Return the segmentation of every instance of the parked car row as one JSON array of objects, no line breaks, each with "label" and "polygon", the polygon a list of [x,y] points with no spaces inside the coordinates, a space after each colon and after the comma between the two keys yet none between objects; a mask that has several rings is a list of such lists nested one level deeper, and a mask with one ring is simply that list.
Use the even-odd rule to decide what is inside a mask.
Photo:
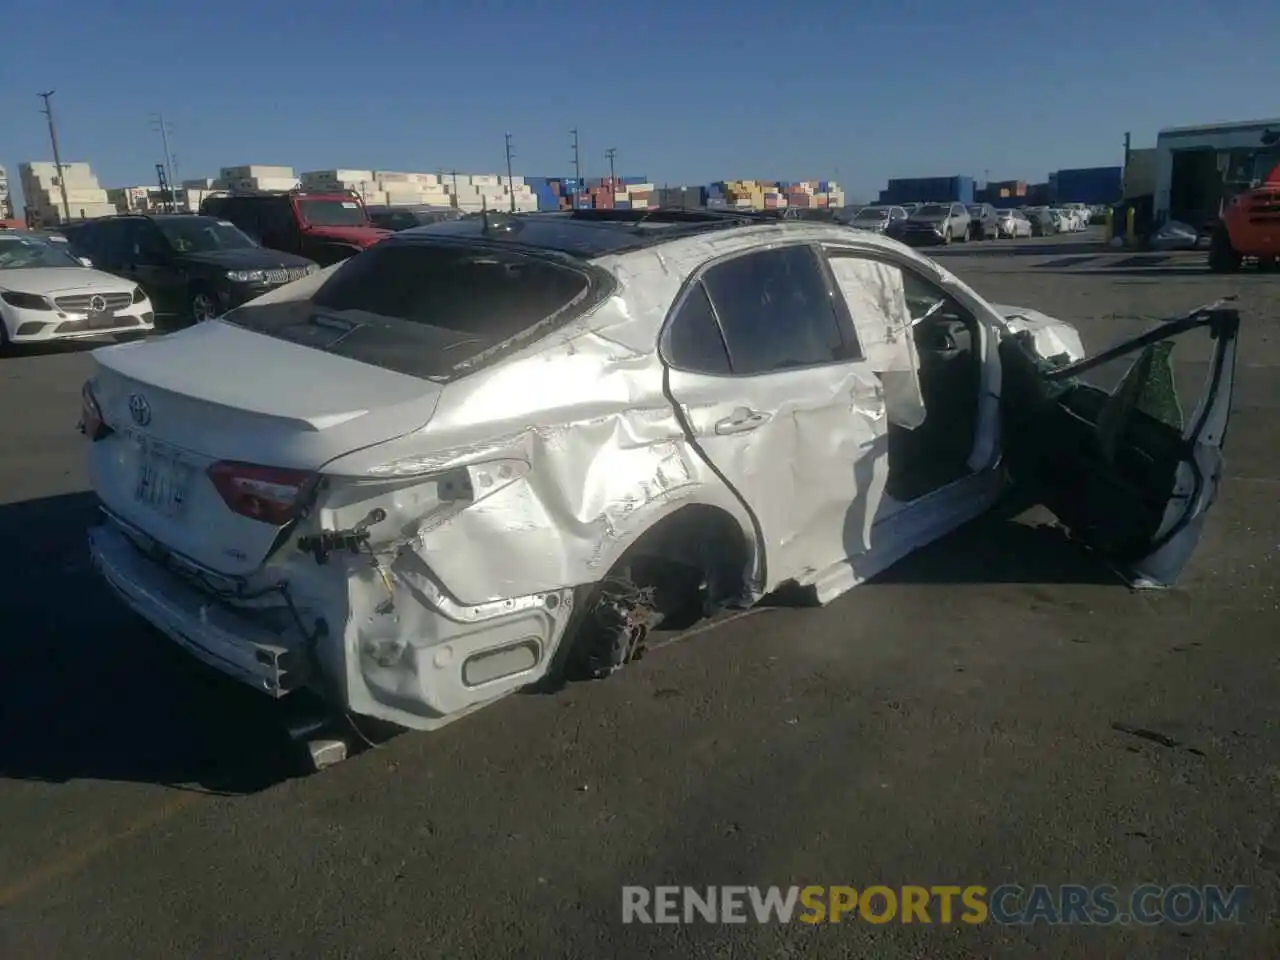
[{"label": "parked car row", "polygon": [[[587,211],[448,221],[396,234],[342,263],[273,291],[214,320],[148,343],[95,350],[80,412],[92,485],[104,508],[89,536],[93,565],[124,602],[193,655],[273,698],[313,689],[338,719],[352,713],[429,731],[528,685],[569,675],[603,678],[643,654],[647,632],[695,614],[750,605],[782,586],[804,588],[824,603],[997,503],[1011,478],[1086,542],[1147,584],[1172,584],[1195,547],[1215,495],[1232,391],[1238,313],[1213,306],[1160,325],[1162,339],[1212,329],[1204,411],[1186,431],[1124,402],[1161,373],[1151,334],[1086,362],[1077,330],[1029,307],[993,305],[926,256],[841,224],[676,211]],[[1114,395],[1073,376],[1125,350],[1146,353]],[[974,219],[958,204],[902,221],[941,237]]]},{"label": "parked car row", "polygon": [[318,265],[307,258],[262,246],[231,222],[210,216],[175,214],[142,215],[138,214],[79,221],[61,228],[74,250],[102,270],[132,282],[147,293],[163,326],[173,326],[192,321],[206,321],[275,288],[319,270]]},{"label": "parked car row", "polygon": [[1085,230],[1089,225],[1095,212],[1081,204],[1068,204],[1061,208],[1045,207],[997,208],[989,203],[962,204],[958,203],[908,203],[899,205],[883,204],[867,206],[846,215],[845,222],[856,228],[884,234],[914,245],[945,244],[978,240],[1042,236]]}]

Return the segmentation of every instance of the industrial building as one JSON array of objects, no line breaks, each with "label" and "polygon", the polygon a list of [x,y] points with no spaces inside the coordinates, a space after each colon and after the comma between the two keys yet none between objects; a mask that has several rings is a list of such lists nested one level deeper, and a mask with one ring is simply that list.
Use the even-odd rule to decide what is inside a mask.
[{"label": "industrial building", "polygon": [[1175,220],[1199,226],[1216,220],[1224,201],[1260,177],[1280,160],[1280,144],[1263,142],[1272,134],[1280,140],[1280,118],[1167,129],[1158,132],[1155,150],[1154,195],[1154,217],[1156,221]]},{"label": "industrial building", "polygon": [[1155,195],[1157,150],[1153,147],[1149,148],[1132,149],[1128,152],[1123,174],[1122,199],[1128,200]]}]

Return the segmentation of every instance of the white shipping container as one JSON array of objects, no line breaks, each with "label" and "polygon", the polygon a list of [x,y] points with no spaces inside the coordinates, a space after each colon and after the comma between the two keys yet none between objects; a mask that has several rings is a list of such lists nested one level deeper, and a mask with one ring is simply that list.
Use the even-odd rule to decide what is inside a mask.
[{"label": "white shipping container", "polygon": [[629,193],[643,193],[652,192],[655,190],[655,186],[650,183],[645,183],[641,184],[626,185],[626,191]]},{"label": "white shipping container", "polygon": [[[105,202],[93,204],[71,204],[71,220],[92,219],[115,215],[119,212],[114,204]],[[62,208],[59,204],[55,206],[38,207],[37,211],[44,222],[62,222]]]},{"label": "white shipping container", "polygon": [[475,186],[500,186],[499,179],[496,175],[480,174],[474,174],[467,177],[468,182]]},{"label": "white shipping container", "polygon": [[200,179],[186,179],[182,181],[182,187],[190,189],[209,190],[214,188],[216,180],[212,178],[202,178]]},{"label": "white shipping container", "polygon": [[[101,189],[67,189],[67,200],[73,207],[77,204],[99,204],[111,202],[106,191]],[[62,193],[57,187],[48,190],[30,191],[30,195],[34,195],[38,200],[46,202],[52,205],[62,205]]]},{"label": "white shipping container", "polygon": [[301,174],[301,179],[304,183],[313,182],[333,184],[342,183],[372,181],[374,177],[373,171],[366,169],[349,169],[339,168],[334,169],[305,172]]},{"label": "white shipping container", "polygon": [[220,178],[231,181],[251,179],[297,179],[293,169],[289,166],[255,165],[243,165],[245,166],[224,167],[220,168]]},{"label": "white shipping container", "polygon": [[[29,161],[19,165],[20,175],[24,177],[29,176],[45,179],[51,179],[57,176],[57,167],[52,161]],[[73,177],[93,177],[90,164],[82,162],[62,162],[62,174],[69,179]]]},{"label": "white shipping container", "polygon": [[256,190],[269,191],[287,191],[296,189],[299,185],[298,180],[292,177],[249,177],[232,180],[232,189],[238,191],[252,191]]}]

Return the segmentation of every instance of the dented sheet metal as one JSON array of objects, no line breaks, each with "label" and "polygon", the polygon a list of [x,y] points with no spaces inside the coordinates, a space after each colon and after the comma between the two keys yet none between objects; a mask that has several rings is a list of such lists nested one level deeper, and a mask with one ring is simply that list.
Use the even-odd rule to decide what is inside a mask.
[{"label": "dented sheet metal", "polygon": [[[102,393],[115,403],[103,416],[124,428],[131,395],[153,391],[193,425],[207,425],[233,460],[235,437],[215,429],[235,414],[255,461],[270,466],[272,437],[287,438],[308,499],[298,518],[277,530],[245,516],[222,517],[183,576],[183,593],[164,596],[165,575],[148,574],[144,589],[115,584],[128,603],[211,662],[233,663],[251,679],[310,684],[340,708],[430,730],[546,676],[602,584],[634,602],[621,618],[634,626],[646,620],[652,590],[631,580],[638,555],[698,572],[707,602],[751,602],[785,583],[813,585],[825,601],[973,516],[998,495],[1000,336],[1028,330],[1039,356],[1083,356],[1076,331],[1033,310],[990,307],[952,276],[896,242],[831,225],[797,223],[708,232],[597,259],[582,269],[606,280],[595,307],[461,378],[408,390],[409,375],[385,372],[389,409],[379,408],[376,370],[363,365],[360,397],[336,383],[325,399],[331,405],[353,405],[377,433],[348,437],[358,420],[298,415],[283,424],[268,384],[242,383],[242,396],[211,405],[160,372],[176,352],[219,341],[217,333],[179,334],[166,349],[134,348],[125,379],[101,363]],[[744,377],[702,375],[666,367],[658,347],[672,303],[709,262],[782,244],[841,249],[854,255],[834,258],[833,269],[862,346],[862,359]],[[890,429],[916,429],[927,420],[902,272],[909,267],[956,295],[979,319],[976,360],[983,368],[976,450],[991,449],[974,476],[908,505],[886,496]],[[301,309],[341,264],[238,308]],[[125,580],[135,542],[129,535],[94,537],[97,562]],[[93,444],[90,469],[103,500],[128,498],[130,489],[109,479],[112,447]],[[222,614],[203,626],[192,594],[217,582]],[[277,357],[306,369],[316,354],[307,347],[266,339]],[[153,522],[150,536],[185,543],[202,528]],[[288,485],[268,467],[246,490],[268,498]],[[250,528],[273,546],[260,566],[245,545]],[[220,502],[208,484],[193,491],[194,509]],[[264,649],[272,660],[270,671],[253,667]],[[1215,468],[1207,448],[1198,469]]]}]

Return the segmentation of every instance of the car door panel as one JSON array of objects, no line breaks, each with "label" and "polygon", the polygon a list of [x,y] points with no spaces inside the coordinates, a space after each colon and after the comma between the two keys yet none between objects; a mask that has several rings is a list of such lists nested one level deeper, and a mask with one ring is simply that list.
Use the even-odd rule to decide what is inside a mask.
[{"label": "car door panel", "polygon": [[[840,356],[849,346],[823,328],[807,340],[795,328],[819,323],[814,318],[824,309],[841,336],[857,346],[846,316],[837,316],[828,279],[815,250],[807,245],[763,252],[775,257],[792,256],[809,289],[803,300],[790,300],[791,287],[769,286],[760,252],[745,254],[740,266],[713,265],[704,276],[711,292],[696,282],[673,313],[664,341],[669,393],[682,415],[692,445],[750,512],[764,555],[767,590],[789,580],[811,581],[828,567],[868,549],[870,521],[883,490],[887,449],[883,388],[864,360]],[[779,337],[774,357],[767,357],[765,337]],[[759,342],[747,343],[749,321]],[[741,319],[753,309],[759,314],[753,321]],[[825,345],[813,337],[832,337]]]},{"label": "car door panel", "polygon": [[873,462],[888,455],[882,391],[864,364],[851,363],[744,378],[712,378],[682,371],[670,371],[671,391],[682,405],[693,440],[716,470],[740,495],[755,518],[763,543],[771,588],[784,580],[817,573],[843,558],[868,550],[868,527],[861,520],[875,511],[856,512],[853,505],[861,498],[878,501],[884,486],[884,470],[877,477]]},{"label": "car door panel", "polygon": [[[1233,392],[1239,320],[1236,310],[1216,305],[1163,324],[1141,336],[1077,363],[1055,368],[1035,355],[1025,333],[1006,340],[1000,347],[1004,381],[1001,400],[1006,458],[1012,477],[1052,511],[1077,537],[1124,570],[1136,586],[1169,587],[1177,581],[1199,542],[1205,518],[1216,497],[1223,461],[1223,448]],[[1199,329],[1212,335],[1212,353],[1201,403],[1185,423],[1177,400],[1169,354],[1173,339]],[[1079,378],[1113,359],[1133,354],[1138,357],[1116,387],[1108,391]]]},{"label": "car door panel", "polygon": [[187,305],[185,279],[172,260],[172,250],[162,233],[150,221],[137,221],[132,224],[130,269],[133,277],[147,293],[158,313],[174,315],[184,312]]}]

